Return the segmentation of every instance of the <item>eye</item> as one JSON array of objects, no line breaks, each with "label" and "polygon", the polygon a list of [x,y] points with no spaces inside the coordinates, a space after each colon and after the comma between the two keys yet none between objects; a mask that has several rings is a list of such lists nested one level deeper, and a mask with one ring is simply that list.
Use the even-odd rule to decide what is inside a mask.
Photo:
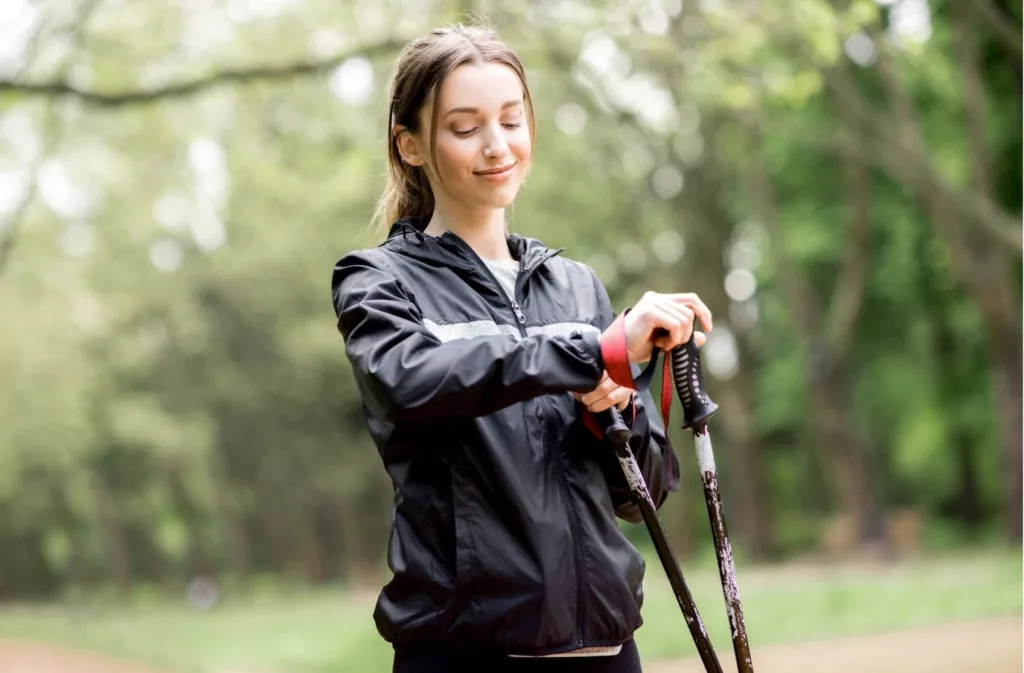
[{"label": "eye", "polygon": [[509,129],[513,129],[521,127],[523,125],[521,121],[516,121],[518,122],[508,122],[503,124],[504,127]]},{"label": "eye", "polygon": [[476,129],[476,127],[471,128],[463,130],[464,129],[453,129],[454,134],[459,137],[466,137],[473,133]]}]

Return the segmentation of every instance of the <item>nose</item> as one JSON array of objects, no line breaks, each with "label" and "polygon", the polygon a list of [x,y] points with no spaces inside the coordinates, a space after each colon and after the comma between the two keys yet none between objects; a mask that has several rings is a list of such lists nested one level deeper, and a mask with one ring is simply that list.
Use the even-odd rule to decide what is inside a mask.
[{"label": "nose", "polygon": [[486,138],[484,149],[484,156],[489,159],[502,158],[508,153],[509,148],[500,125],[497,129],[493,128]]}]

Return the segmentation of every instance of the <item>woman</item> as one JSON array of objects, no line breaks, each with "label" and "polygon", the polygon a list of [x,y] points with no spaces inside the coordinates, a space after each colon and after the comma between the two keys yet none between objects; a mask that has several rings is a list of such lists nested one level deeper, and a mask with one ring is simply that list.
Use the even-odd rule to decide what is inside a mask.
[{"label": "woman", "polygon": [[710,330],[711,314],[695,294],[648,294],[616,321],[605,289],[591,270],[534,240],[508,234],[504,215],[529,171],[534,138],[532,103],[520,59],[488,29],[457,26],[433,31],[409,44],[398,58],[389,111],[389,182],[378,212],[391,229],[381,246],[348,254],[334,268],[332,288],[338,323],[364,404],[366,423],[395,486],[395,510],[387,556],[393,577],[382,590],[373,615],[379,631],[395,648],[394,673],[458,673],[464,671],[560,671],[635,673],[642,669],[632,633],[641,625],[643,559],[620,532],[615,515],[636,523],[641,520],[611,449],[586,431],[581,416],[616,406],[631,425],[635,454],[657,505],[678,485],[679,467],[647,393],[633,394],[630,364],[648,361],[654,345],[668,350],[691,339],[695,315]]}]

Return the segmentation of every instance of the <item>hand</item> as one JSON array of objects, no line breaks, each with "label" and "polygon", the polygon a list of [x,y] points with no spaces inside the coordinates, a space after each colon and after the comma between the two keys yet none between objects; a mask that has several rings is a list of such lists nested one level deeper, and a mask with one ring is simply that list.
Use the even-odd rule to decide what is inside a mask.
[{"label": "hand", "polygon": [[712,331],[712,317],[709,310],[695,293],[666,294],[646,292],[625,317],[625,330],[627,345],[627,356],[631,364],[649,361],[654,345],[667,352],[689,341],[692,335],[698,347],[703,346],[707,337],[701,332],[694,333],[694,319],[698,316],[706,332]]},{"label": "hand", "polygon": [[632,396],[633,390],[626,387],[620,386],[610,379],[606,371],[597,387],[589,393],[572,393],[575,398],[583,403],[588,410],[594,413],[599,413],[615,406],[620,411],[624,411],[628,405]]}]

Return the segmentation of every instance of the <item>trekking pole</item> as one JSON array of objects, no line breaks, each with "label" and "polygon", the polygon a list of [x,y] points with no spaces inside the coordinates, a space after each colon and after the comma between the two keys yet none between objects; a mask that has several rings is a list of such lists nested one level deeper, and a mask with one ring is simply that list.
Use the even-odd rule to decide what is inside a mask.
[{"label": "trekking pole", "polygon": [[616,408],[612,408],[594,415],[604,436],[615,448],[617,456],[633,498],[639,508],[658,555],[707,673],[724,673],[673,552],[667,540],[653,501],[628,442],[632,434]]},{"label": "trekking pole", "polygon": [[696,451],[715,548],[736,659],[739,673],[754,673],[739,595],[736,572],[722,507],[713,452],[707,421],[719,407],[705,393],[698,347],[692,338],[687,343],[674,349],[669,354],[675,386],[683,407],[683,429],[693,429]]}]

